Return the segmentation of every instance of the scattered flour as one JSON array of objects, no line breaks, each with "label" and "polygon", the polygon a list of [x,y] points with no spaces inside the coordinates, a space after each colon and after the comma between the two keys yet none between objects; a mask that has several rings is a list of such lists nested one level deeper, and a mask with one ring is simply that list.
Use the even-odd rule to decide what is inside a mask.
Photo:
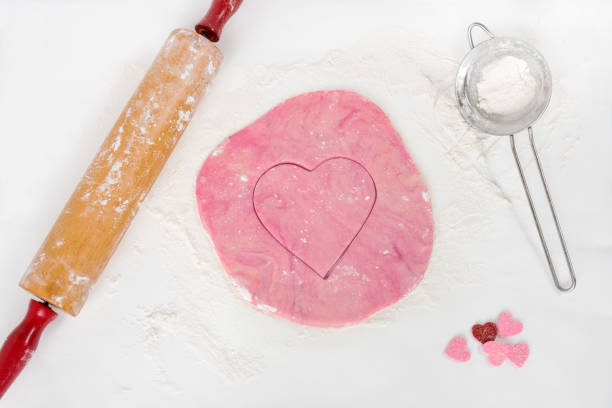
[{"label": "scattered flour", "polygon": [[523,112],[529,105],[536,95],[538,87],[538,83],[530,72],[527,62],[511,55],[507,55],[502,58],[495,60],[484,67],[482,74],[482,78],[477,85],[479,108],[491,114],[504,115],[510,115]]},{"label": "scattered flour", "polygon": [[[126,317],[127,323],[140,329],[146,350],[163,372],[165,363],[159,344],[166,338],[185,344],[202,364],[229,381],[244,381],[263,372],[268,361],[283,353],[326,336],[340,336],[348,331],[361,332],[376,329],[383,325],[402,325],[418,310],[420,314],[434,313],[440,301],[464,285],[480,285],[484,274],[489,272],[474,254],[490,232],[517,221],[511,217],[498,217],[500,209],[507,210],[518,196],[517,208],[525,205],[508,146],[501,138],[481,134],[465,123],[456,107],[454,88],[456,70],[466,50],[445,49],[400,28],[369,36],[353,49],[333,52],[319,61],[281,66],[241,67],[246,74],[242,84],[226,84],[220,74],[196,111],[190,125],[137,217],[141,225],[154,225],[162,230],[152,242],[150,236],[132,242],[136,255],[144,257],[149,253],[136,250],[161,243],[163,247],[151,250],[160,261],[155,275],[167,275],[167,285],[137,312]],[[350,89],[363,94],[383,109],[403,138],[408,150],[427,181],[433,209],[435,228],[434,248],[428,270],[419,286],[402,300],[372,316],[360,325],[341,329],[325,329],[302,326],[269,315],[255,308],[239,294],[239,286],[228,278],[199,219],[195,201],[195,181],[200,168],[206,156],[223,154],[222,140],[249,124],[284,100],[301,93],[322,89]],[[578,141],[576,127],[561,86],[557,90],[548,111],[538,123],[538,142],[544,161],[550,155],[556,161],[568,154]],[[165,377],[160,375],[161,386]]]}]

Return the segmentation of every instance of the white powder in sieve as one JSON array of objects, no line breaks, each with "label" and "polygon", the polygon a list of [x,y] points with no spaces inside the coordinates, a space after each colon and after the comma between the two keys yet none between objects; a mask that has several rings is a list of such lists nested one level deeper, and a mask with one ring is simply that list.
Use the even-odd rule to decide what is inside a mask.
[{"label": "white powder in sieve", "polygon": [[527,108],[536,95],[538,85],[536,80],[530,72],[528,64],[523,60],[513,56],[507,55],[490,63],[483,68],[482,75],[482,79],[477,83],[478,99],[478,104],[480,108],[490,114],[505,115],[510,115],[522,112]]}]

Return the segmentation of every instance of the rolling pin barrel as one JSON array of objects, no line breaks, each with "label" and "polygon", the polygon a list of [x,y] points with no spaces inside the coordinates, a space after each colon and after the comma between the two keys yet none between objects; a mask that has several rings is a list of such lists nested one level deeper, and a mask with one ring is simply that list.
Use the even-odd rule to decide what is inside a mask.
[{"label": "rolling pin barrel", "polygon": [[0,349],[0,399],[22,370],[35,350],[44,329],[55,317],[56,313],[49,304],[76,316],[84,305],[90,289],[102,272],[175,146],[191,119],[195,108],[221,63],[222,55],[213,43],[218,40],[224,25],[241,4],[243,0],[213,0],[209,11],[196,27],[196,31],[184,29],[173,30],[109,134],[53,226],[20,282],[20,286],[46,302],[31,301],[26,317],[10,335]]},{"label": "rolling pin barrel", "polygon": [[90,288],[99,277],[162,168],[191,119],[194,109],[221,62],[223,56],[212,42],[192,30],[178,29],[171,33],[149,70],[125,108],[46,238],[21,281],[20,286],[53,305],[73,315],[77,315],[85,302]]}]

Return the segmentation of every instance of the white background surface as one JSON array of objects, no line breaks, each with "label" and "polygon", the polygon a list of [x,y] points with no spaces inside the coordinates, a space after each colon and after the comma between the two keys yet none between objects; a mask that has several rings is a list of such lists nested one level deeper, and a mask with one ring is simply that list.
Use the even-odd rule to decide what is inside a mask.
[{"label": "white background surface", "polygon": [[[152,309],[164,296],[168,280],[189,272],[178,254],[157,255],[172,246],[167,235],[159,234],[155,216],[141,212],[79,318],[62,315],[46,330],[37,354],[0,403],[2,407],[38,407],[291,406],[498,406],[612,407],[612,355],[610,343],[612,336],[612,160],[612,78],[612,4],[608,1],[419,1],[247,0],[226,29],[220,47],[225,55],[224,65],[202,109],[213,108],[235,118],[234,132],[257,117],[243,117],[230,106],[215,106],[212,97],[245,86],[245,77],[259,66],[316,62],[332,51],[354,47],[371,33],[397,26],[418,38],[426,38],[431,52],[460,60],[466,52],[465,27],[472,21],[483,21],[494,30],[532,42],[547,58],[557,83],[571,103],[572,117],[581,139],[562,163],[552,154],[542,155],[577,270],[578,287],[571,295],[554,292],[517,178],[508,177],[513,201],[489,214],[495,227],[464,242],[465,260],[461,268],[450,265],[454,277],[475,267],[487,271],[468,283],[448,281],[443,267],[424,278],[451,287],[424,308],[409,303],[378,324],[371,322],[341,330],[307,329],[258,312],[239,299],[233,311],[215,310],[216,318],[228,325],[246,348],[264,344],[255,374],[230,378],[210,359],[194,359],[193,345],[171,335],[164,338],[156,359],[151,359],[140,328],[130,323],[135,311]],[[7,335],[23,316],[29,297],[16,283],[110,127],[169,32],[176,27],[191,27],[205,11],[208,1],[0,1],[0,331]],[[494,318],[501,310],[509,310],[523,321],[526,328],[517,340],[529,342],[532,353],[524,368],[489,366],[468,334],[472,323]],[[436,220],[455,199],[441,155],[430,144],[410,138],[401,109],[385,99],[376,101],[387,110],[430,185]],[[441,352],[454,334],[466,334],[473,357],[469,363],[459,364],[446,359]],[[182,158],[200,164],[220,137],[190,155],[190,141],[203,137],[190,128],[180,146]],[[184,162],[171,159],[154,190],[165,192]],[[214,292],[198,293],[202,305],[220,303]],[[193,196],[156,198],[192,205]],[[208,272],[221,286],[225,275],[217,266]],[[338,87],[361,90],[358,83],[337,83]]]}]

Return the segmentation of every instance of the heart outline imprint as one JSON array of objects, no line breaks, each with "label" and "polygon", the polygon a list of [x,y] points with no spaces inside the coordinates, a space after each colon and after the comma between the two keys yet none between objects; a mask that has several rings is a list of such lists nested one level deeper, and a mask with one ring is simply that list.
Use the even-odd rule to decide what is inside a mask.
[{"label": "heart outline imprint", "polygon": [[[290,254],[296,258],[323,279],[327,279],[333,270],[338,264],[351,246],[364,227],[371,215],[378,197],[378,192],[376,184],[371,174],[364,165],[352,158],[341,156],[334,156],[323,160],[313,167],[308,167],[299,163],[288,161],[280,162],[266,169],[258,178],[252,190],[251,198],[253,211],[260,224],[276,242]],[[348,161],[345,165],[353,166],[360,171],[370,179],[373,197],[365,217],[358,223],[359,227],[346,238],[351,237],[339,253],[329,258],[331,266],[322,271],[313,266],[313,262],[308,260],[308,256],[297,252],[288,246],[292,244],[283,241],[282,236],[279,238],[264,221],[265,216],[258,210],[257,193],[263,179],[273,171],[285,166],[292,166],[297,170],[306,172],[303,177],[312,177],[325,165],[338,160]]]}]

